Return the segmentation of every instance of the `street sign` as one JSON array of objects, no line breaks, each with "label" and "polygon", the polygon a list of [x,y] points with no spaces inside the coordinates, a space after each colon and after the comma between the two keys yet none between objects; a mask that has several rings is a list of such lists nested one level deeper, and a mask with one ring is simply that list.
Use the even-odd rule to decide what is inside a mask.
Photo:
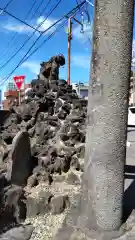
[{"label": "street sign", "polygon": [[19,91],[20,91],[21,88],[25,78],[25,76],[17,76],[13,77],[15,83]]}]

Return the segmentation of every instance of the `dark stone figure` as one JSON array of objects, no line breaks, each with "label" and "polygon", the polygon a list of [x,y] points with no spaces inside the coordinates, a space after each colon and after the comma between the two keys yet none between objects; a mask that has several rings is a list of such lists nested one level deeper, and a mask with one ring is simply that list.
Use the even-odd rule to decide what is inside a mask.
[{"label": "dark stone figure", "polygon": [[52,80],[59,80],[59,69],[61,65],[62,67],[65,63],[65,59],[63,55],[55,55],[57,56],[53,56],[48,62],[43,62],[40,64],[41,66],[40,72],[38,78],[41,80],[45,80],[47,79],[51,81]]},{"label": "dark stone figure", "polygon": [[58,55],[53,57],[49,60],[52,64],[50,74],[50,75],[49,79],[52,80],[59,80],[59,69],[61,65],[62,67],[65,63],[65,59],[63,55]]}]

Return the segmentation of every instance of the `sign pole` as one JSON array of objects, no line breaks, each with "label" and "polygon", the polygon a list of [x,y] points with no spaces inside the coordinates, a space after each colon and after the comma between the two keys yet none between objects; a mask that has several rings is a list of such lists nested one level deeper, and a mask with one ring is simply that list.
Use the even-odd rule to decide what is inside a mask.
[{"label": "sign pole", "polygon": [[18,94],[19,106],[21,102],[21,97],[20,90],[19,89]]}]

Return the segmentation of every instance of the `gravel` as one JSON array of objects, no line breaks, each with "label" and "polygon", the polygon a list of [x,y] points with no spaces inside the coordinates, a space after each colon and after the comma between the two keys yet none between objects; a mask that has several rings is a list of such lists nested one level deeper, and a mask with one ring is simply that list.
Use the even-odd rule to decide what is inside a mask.
[{"label": "gravel", "polygon": [[[31,217],[26,219],[25,224],[27,223],[31,223],[33,225],[34,229],[33,233],[30,240],[48,240],[53,239],[53,238],[61,227],[64,220],[68,211],[68,209],[66,209],[63,213],[55,215],[52,215],[51,213],[43,215],[40,215],[35,217]],[[43,183],[32,189],[32,196],[36,198],[38,197],[38,193],[42,190],[43,191],[49,191],[56,196],[62,194],[68,194],[70,202],[71,201],[72,202],[76,194],[80,192],[80,185],[76,186],[70,185],[64,182],[56,183],[56,182],[49,186],[48,188],[47,184]]]}]

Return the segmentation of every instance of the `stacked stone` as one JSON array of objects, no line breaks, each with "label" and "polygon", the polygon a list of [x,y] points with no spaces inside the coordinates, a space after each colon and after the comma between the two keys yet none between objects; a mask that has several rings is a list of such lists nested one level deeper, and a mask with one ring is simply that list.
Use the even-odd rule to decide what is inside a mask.
[{"label": "stacked stone", "polygon": [[19,106],[14,106],[10,109],[11,113],[10,117],[6,121],[2,127],[1,125],[1,137],[8,146],[6,149],[9,149],[13,139],[19,131],[23,130],[28,132],[31,142],[31,148],[33,160],[33,167],[35,164],[36,170],[34,167],[33,171],[36,172],[37,166],[43,168],[52,175],[55,172],[68,171],[70,167],[70,163],[72,164],[76,155],[76,164],[78,171],[80,168],[77,159],[83,150],[84,153],[85,133],[85,127],[86,109],[87,101],[78,98],[76,92],[73,90],[71,85],[67,85],[66,81],[63,80],[59,81],[58,86],[56,85],[56,81],[51,82],[49,91],[46,87],[46,83],[42,80],[33,80],[32,83],[32,88],[30,92],[28,92],[28,98]]},{"label": "stacked stone", "polygon": [[[65,80],[53,81],[46,81],[38,79],[31,82],[32,89],[27,94],[26,99],[22,102],[20,106],[11,106],[10,111],[10,115],[1,127],[1,131],[0,135],[1,139],[1,154],[0,165],[1,177],[0,182],[2,203],[1,206],[1,216],[7,218],[7,213],[9,217],[9,204],[10,206],[11,223],[15,218],[15,222],[18,222],[26,217],[25,209],[23,203],[26,199],[24,191],[25,186],[33,187],[43,182],[48,182],[49,186],[55,179],[55,174],[68,173],[71,167],[83,173],[83,163],[79,160],[84,158],[85,130],[85,123],[87,104],[87,100],[79,99],[76,93],[72,88]],[[5,210],[5,195],[6,197],[6,206],[8,206],[7,212],[3,211],[3,207]],[[3,229],[3,225],[2,223],[1,229]]]}]

